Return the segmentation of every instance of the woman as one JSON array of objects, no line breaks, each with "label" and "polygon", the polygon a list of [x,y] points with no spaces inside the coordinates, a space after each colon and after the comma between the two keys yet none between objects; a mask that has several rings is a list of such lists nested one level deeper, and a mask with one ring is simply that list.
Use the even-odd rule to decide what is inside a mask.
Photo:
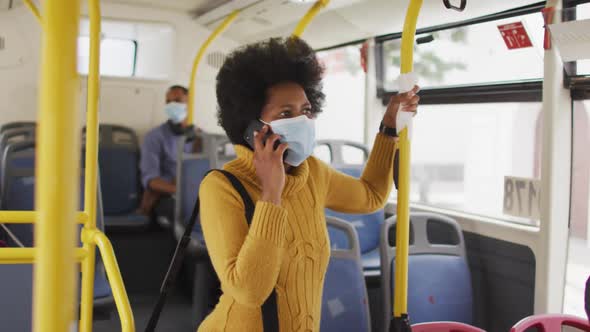
[{"label": "woman", "polygon": [[[280,331],[319,331],[323,282],[330,255],[329,241],[324,213],[324,207],[347,213],[368,213],[383,208],[392,187],[393,158],[397,140],[392,134],[398,109],[415,113],[419,99],[416,88],[410,93],[392,98],[383,119],[383,125],[389,135],[379,133],[361,179],[355,179],[334,170],[311,155],[315,141],[313,120],[321,110],[324,99],[321,81],[323,70],[313,50],[301,39],[291,38],[270,40],[246,46],[228,56],[217,77],[218,119],[234,146],[238,157],[223,167],[242,182],[255,204],[255,211],[249,228],[244,216],[244,205],[239,195],[222,173],[213,172],[203,180],[200,188],[202,228],[213,265],[220,280],[223,293],[217,306],[201,325],[198,331],[263,331],[261,306],[275,288],[276,289]],[[255,136],[253,149],[244,139],[244,133],[252,120],[265,125]],[[280,138],[281,144],[274,148]]]}]

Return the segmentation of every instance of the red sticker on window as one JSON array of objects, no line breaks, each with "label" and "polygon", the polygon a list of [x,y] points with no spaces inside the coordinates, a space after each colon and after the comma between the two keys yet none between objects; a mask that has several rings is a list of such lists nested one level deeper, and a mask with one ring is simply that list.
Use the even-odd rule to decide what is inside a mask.
[{"label": "red sticker on window", "polygon": [[515,49],[523,48],[532,47],[532,43],[526,30],[522,22],[510,23],[512,24],[499,25],[498,28],[506,45],[510,50]]}]

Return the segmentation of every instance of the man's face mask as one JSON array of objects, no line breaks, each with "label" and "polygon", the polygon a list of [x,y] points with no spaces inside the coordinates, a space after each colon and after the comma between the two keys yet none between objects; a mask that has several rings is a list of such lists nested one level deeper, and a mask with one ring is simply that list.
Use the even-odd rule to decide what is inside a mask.
[{"label": "man's face mask", "polygon": [[173,122],[171,123],[178,124],[185,120],[185,119],[187,115],[187,105],[183,103],[175,102],[170,102],[166,104],[165,108],[165,112],[168,118],[168,119]]},{"label": "man's face mask", "polygon": [[274,133],[281,136],[281,142],[289,144],[288,152],[284,161],[289,165],[297,167],[312,154],[316,144],[315,135],[315,121],[309,118],[305,114],[297,117],[277,120],[267,123],[271,128]]}]

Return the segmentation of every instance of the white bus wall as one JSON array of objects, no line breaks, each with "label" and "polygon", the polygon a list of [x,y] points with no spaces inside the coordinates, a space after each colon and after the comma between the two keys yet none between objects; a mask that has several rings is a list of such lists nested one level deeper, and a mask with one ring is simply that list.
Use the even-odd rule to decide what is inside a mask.
[{"label": "white bus wall", "polygon": [[[173,46],[173,67],[166,80],[151,80],[136,78],[123,78],[103,77],[101,83],[101,111],[99,117],[101,123],[114,123],[130,127],[136,130],[141,137],[149,129],[165,121],[163,110],[166,88],[173,84],[180,84],[188,86],[193,60],[201,44],[208,36],[210,31],[192,21],[188,13],[120,4],[102,3],[102,18],[128,21],[159,22],[169,24],[174,28],[174,41],[167,46],[142,44],[143,49],[138,49],[138,52],[151,52],[150,48]],[[38,106],[38,92],[39,62],[41,39],[41,30],[37,21],[24,5],[7,11],[0,11],[0,36],[4,36],[7,41],[6,48],[0,52],[0,124],[13,121],[27,121],[36,119]],[[217,124],[216,114],[215,79],[217,69],[203,62],[197,74],[195,110],[195,122],[198,127],[210,132],[223,133]],[[210,46],[209,52],[219,51],[226,54],[239,44],[229,39],[220,37]],[[80,108],[83,122],[86,106],[86,76],[80,76]],[[83,7],[82,16],[87,18],[87,8]],[[145,63],[138,63],[138,70],[143,67],[150,65]]]}]

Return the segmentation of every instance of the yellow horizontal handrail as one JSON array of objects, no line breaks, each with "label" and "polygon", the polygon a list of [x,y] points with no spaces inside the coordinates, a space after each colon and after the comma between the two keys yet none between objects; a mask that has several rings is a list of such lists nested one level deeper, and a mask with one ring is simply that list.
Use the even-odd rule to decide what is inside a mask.
[{"label": "yellow horizontal handrail", "polygon": [[116,259],[112,245],[105,234],[104,234],[96,229],[88,232],[88,239],[97,246],[101,255],[105,269],[112,291],[118,313],[121,320],[121,332],[135,332],[135,323],[131,307]]},{"label": "yellow horizontal handrail", "polygon": [[[34,211],[0,211],[0,223],[15,224],[32,224],[36,223],[39,218],[38,212]],[[79,225],[85,223],[88,219],[88,215],[83,212],[78,212],[76,216],[76,221]]]},{"label": "yellow horizontal handrail", "polygon": [[[0,264],[30,264],[34,263],[35,256],[39,248],[0,248]],[[86,251],[82,248],[75,248],[75,260],[79,262],[86,258]]]},{"label": "yellow horizontal handrail", "polygon": [[42,24],[42,20],[39,9],[37,7],[32,1],[33,0],[23,0],[23,1],[28,8],[30,9],[33,14],[38,20],[40,24]]},{"label": "yellow horizontal handrail", "polygon": [[196,91],[195,92],[196,80],[196,76],[198,67],[206,51],[210,45],[237,17],[240,12],[239,10],[235,10],[213,31],[204,43],[200,48],[194,60],[190,78],[189,87],[188,106],[188,110],[187,121],[189,125],[194,123],[194,106]]},{"label": "yellow horizontal handrail", "polygon": [[318,0],[309,10],[303,18],[299,22],[292,34],[293,36],[300,37],[310,23],[319,12],[319,11],[325,7],[329,4],[330,0]]}]

